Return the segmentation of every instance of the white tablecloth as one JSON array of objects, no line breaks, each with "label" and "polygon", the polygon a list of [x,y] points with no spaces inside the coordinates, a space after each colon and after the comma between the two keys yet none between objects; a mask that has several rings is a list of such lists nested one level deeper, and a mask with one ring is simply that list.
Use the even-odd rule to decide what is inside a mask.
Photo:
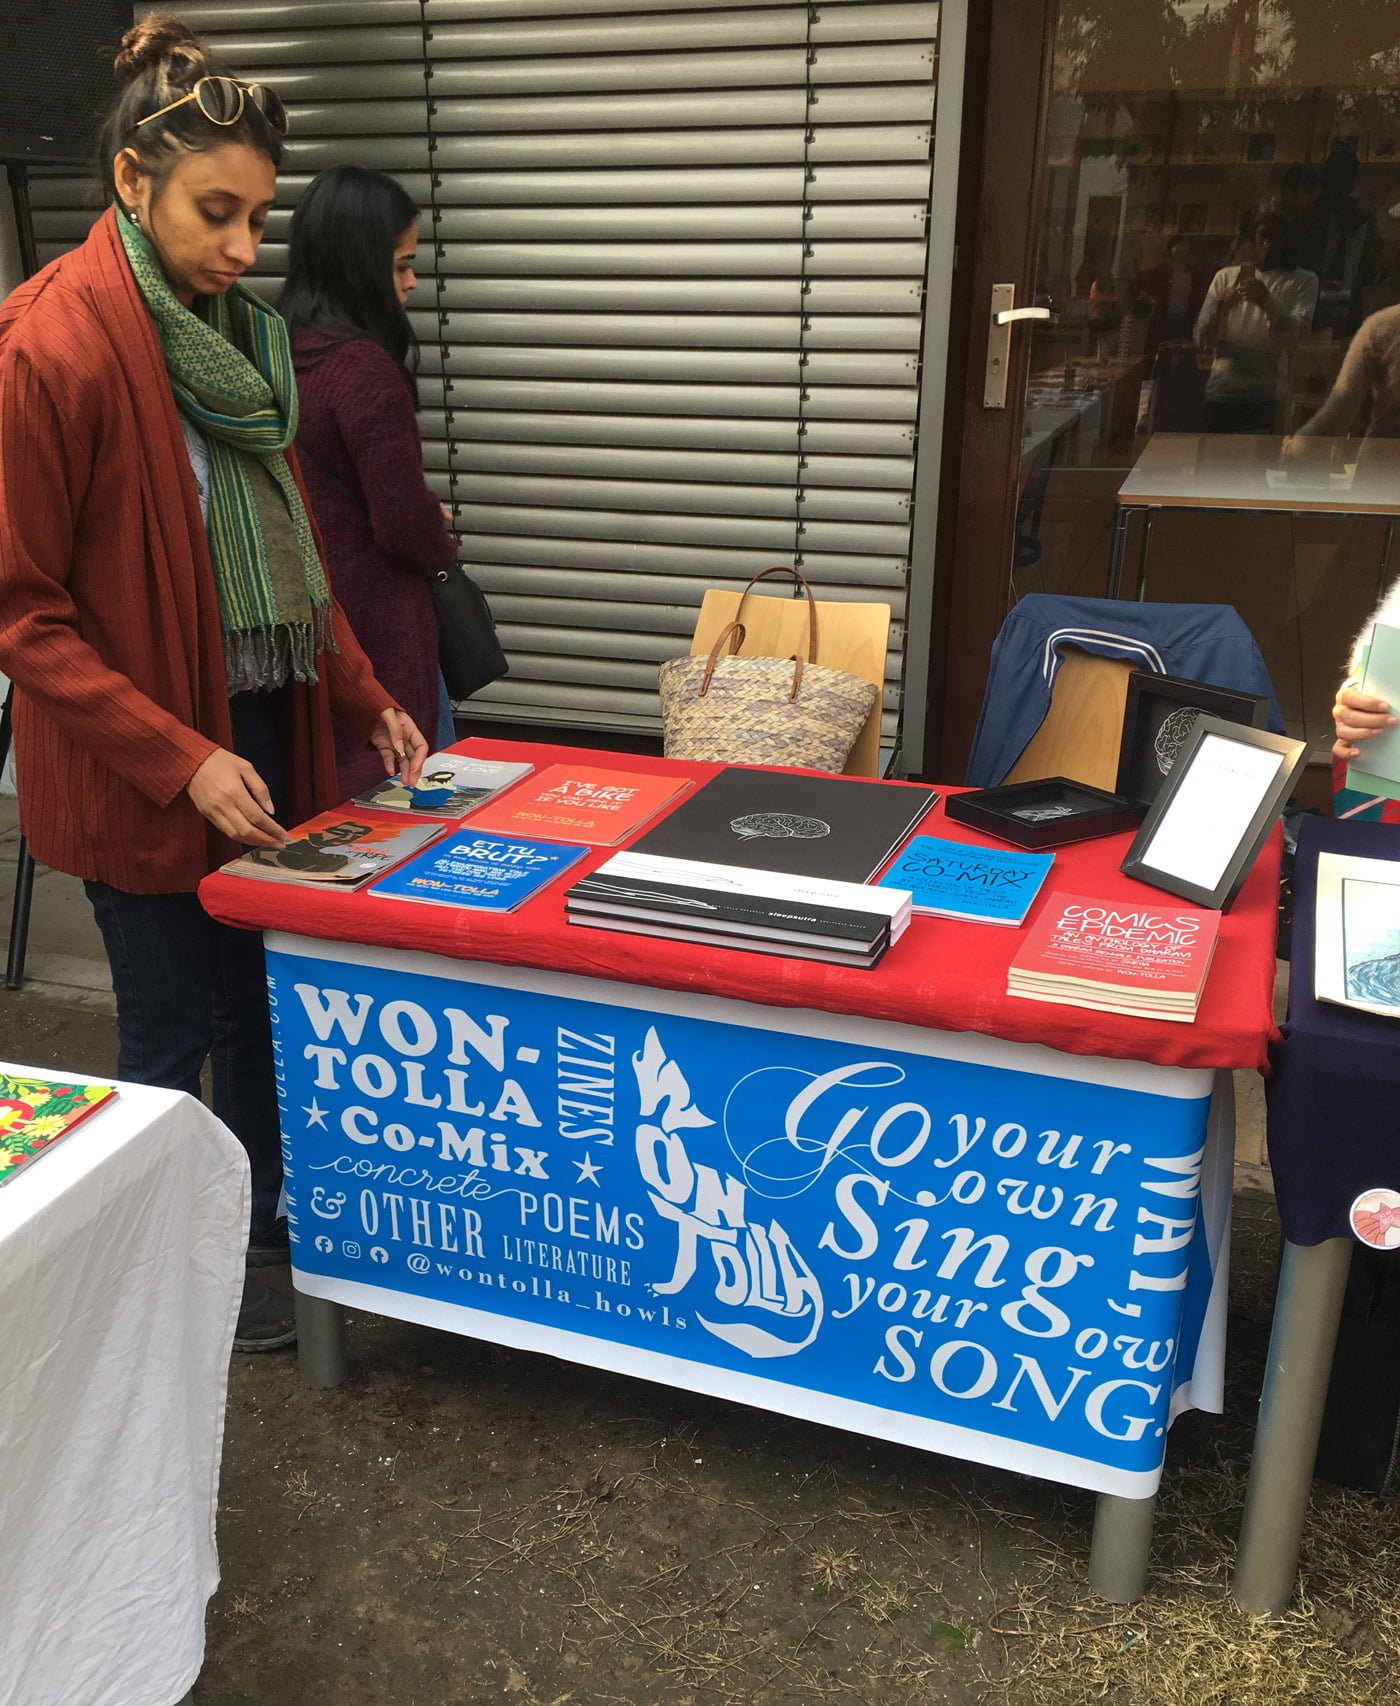
[{"label": "white tablecloth", "polygon": [[117,1096],[0,1190],[0,1706],[170,1706],[189,1690],[203,1662],[205,1608],[218,1582],[215,1517],[229,1359],[242,1282],[248,1187],[246,1158],[233,1136],[202,1105],[178,1093],[121,1085]]}]

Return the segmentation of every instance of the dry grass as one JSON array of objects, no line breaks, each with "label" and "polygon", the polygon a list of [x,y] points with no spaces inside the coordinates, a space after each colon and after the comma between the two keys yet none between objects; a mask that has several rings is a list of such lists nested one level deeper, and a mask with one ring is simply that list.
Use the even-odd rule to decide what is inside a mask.
[{"label": "dry grass", "polygon": [[1164,1482],[1149,1597],[1135,1607],[1109,1607],[1082,1588],[1087,1534],[1040,1538],[1040,1558],[990,1624],[996,1640],[983,1653],[986,1698],[1010,1706],[1073,1706],[1101,1700],[1119,1706],[1368,1706],[1393,1703],[1400,1691],[1400,1510],[1394,1503],[1317,1486],[1301,1558],[1300,1591],[1292,1609],[1278,1618],[1247,1618],[1228,1594],[1234,1539],[1244,1495],[1243,1463],[1220,1457],[1214,1463],[1172,1474]]}]

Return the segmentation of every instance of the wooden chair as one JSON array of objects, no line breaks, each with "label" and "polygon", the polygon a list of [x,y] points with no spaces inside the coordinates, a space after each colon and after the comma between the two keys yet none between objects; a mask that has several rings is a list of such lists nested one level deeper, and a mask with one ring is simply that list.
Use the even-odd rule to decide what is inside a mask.
[{"label": "wooden chair", "polygon": [[1124,660],[1101,657],[1068,645],[1062,651],[1046,716],[1007,776],[1008,784],[1059,775],[1111,792],[1115,788],[1128,681],[1133,666]]},{"label": "wooden chair", "polygon": [[[887,604],[817,600],[818,664],[846,672],[872,683],[877,689],[874,706],[853,747],[844,773],[875,778],[880,774],[881,715],[891,612]],[[772,657],[807,656],[808,614],[806,598],[774,597],[750,593],[744,600],[743,620],[746,632],[740,655]],[[708,653],[724,627],[736,619],[742,590],[711,588],[704,595],[690,647],[691,655]]]}]

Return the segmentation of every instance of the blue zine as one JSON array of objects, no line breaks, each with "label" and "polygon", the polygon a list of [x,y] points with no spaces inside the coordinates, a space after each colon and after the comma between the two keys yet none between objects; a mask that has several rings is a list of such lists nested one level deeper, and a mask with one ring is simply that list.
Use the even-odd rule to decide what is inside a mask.
[{"label": "blue zine", "polygon": [[920,836],[913,838],[879,880],[880,885],[906,889],[912,892],[915,912],[1014,926],[1022,923],[1053,861],[1053,855],[1011,851]]},{"label": "blue zine", "polygon": [[372,886],[375,894],[479,910],[512,911],[581,858],[588,848],[517,839],[481,831],[463,830],[431,846],[424,853],[393,870]]}]

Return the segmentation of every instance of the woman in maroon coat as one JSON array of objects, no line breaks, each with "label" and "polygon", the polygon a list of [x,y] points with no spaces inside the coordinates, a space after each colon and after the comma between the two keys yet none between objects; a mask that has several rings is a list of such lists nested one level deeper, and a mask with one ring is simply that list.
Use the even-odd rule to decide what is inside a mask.
[{"label": "woman in maroon coat", "polygon": [[[416,282],[413,267],[420,212],[400,185],[384,174],[355,167],[337,167],[317,175],[297,207],[291,229],[288,276],[279,306],[291,329],[301,408],[297,447],[324,545],[334,593],[382,683],[422,729],[450,737],[450,721],[442,727],[437,625],[429,591],[431,579],[453,565],[457,551],[440,506],[425,482],[416,419],[416,343],[404,306]],[[337,725],[336,746],[341,791],[347,797],[373,785],[383,774],[352,729]]]}]

